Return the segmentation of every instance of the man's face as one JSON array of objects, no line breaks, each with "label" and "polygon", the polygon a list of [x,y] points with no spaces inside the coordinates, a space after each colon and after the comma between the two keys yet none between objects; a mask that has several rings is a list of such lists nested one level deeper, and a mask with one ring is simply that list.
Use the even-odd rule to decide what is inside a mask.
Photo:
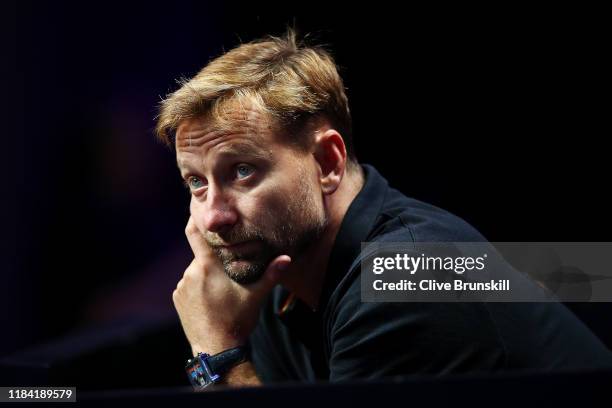
[{"label": "man's face", "polygon": [[280,140],[269,125],[265,116],[253,110],[233,114],[236,120],[229,130],[219,130],[205,120],[197,119],[183,121],[177,131],[176,141],[177,161],[181,174],[191,193],[190,211],[200,231],[223,265],[226,273],[230,278],[241,284],[252,283],[261,277],[270,261],[283,253],[295,258],[302,253],[308,244],[319,238],[327,223],[316,167],[312,156],[298,151]]}]

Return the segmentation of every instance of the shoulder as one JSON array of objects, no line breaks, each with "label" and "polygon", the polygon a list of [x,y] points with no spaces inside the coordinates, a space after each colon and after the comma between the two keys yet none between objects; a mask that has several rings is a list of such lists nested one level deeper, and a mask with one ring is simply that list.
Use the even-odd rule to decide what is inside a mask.
[{"label": "shoulder", "polygon": [[[457,370],[468,369],[474,361],[479,367],[503,367],[506,356],[495,325],[488,311],[482,304],[406,303],[381,302],[377,303],[362,302],[359,258],[357,258],[334,292],[324,314],[327,328],[331,375],[337,379],[357,375],[361,377],[415,373],[438,372],[453,368]],[[375,224],[367,238],[368,242],[476,242],[486,240],[474,227],[456,215],[435,206],[407,197],[395,189],[389,188]],[[362,366],[352,362],[360,360]]]},{"label": "shoulder", "polygon": [[[475,228],[463,219],[445,210],[435,206],[406,196],[393,188],[389,188],[380,211],[365,241],[369,243],[389,243],[406,242],[410,243],[449,242],[483,242],[487,239]],[[359,254],[353,259],[352,263],[334,290],[328,304],[328,309],[335,306],[351,287],[359,288],[360,261],[363,254]]]},{"label": "shoulder", "polygon": [[368,241],[393,242],[450,242],[479,242],[485,240],[484,236],[475,228],[463,219],[449,211],[413,198],[408,197],[394,188],[389,188],[375,226],[368,237]]},{"label": "shoulder", "polygon": [[[404,242],[412,243],[445,242],[483,242],[487,239],[475,228],[457,215],[436,206],[409,197],[394,188],[389,187],[385,191],[381,206],[365,240],[369,243]],[[334,307],[340,302],[350,288],[357,291],[360,287],[359,275],[360,271],[360,262],[362,254],[357,254],[332,293],[327,306],[326,315],[333,314]]]}]

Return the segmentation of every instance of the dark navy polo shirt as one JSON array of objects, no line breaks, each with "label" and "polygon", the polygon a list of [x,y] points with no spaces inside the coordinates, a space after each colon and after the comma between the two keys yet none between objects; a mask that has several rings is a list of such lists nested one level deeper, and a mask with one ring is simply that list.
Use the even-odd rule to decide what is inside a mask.
[{"label": "dark navy polo shirt", "polygon": [[549,370],[612,367],[612,353],[561,303],[469,303],[361,302],[360,264],[355,262],[361,252],[361,242],[480,242],[486,239],[468,223],[444,210],[408,197],[390,186],[374,167],[364,164],[365,184],[352,202],[343,220],[331,252],[318,309],[314,312],[279,285],[274,289],[262,307],[258,326],[251,336],[252,358],[257,373],[264,382],[371,379],[409,375],[504,371],[521,369],[543,371]]}]

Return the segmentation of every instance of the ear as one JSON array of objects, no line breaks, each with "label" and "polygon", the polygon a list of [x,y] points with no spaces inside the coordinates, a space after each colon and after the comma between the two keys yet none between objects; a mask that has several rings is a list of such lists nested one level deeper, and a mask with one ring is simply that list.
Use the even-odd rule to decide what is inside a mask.
[{"label": "ear", "polygon": [[315,147],[313,155],[321,170],[320,181],[322,191],[326,194],[331,194],[336,191],[339,186],[345,171],[347,155],[344,142],[340,134],[335,129],[329,129],[315,133]]}]

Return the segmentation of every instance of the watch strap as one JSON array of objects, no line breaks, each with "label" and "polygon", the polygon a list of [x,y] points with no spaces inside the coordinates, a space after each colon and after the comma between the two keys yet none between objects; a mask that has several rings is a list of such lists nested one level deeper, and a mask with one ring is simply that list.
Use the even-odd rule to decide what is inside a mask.
[{"label": "watch strap", "polygon": [[239,346],[208,357],[207,362],[213,374],[223,374],[233,367],[249,359],[249,351],[248,346]]}]

